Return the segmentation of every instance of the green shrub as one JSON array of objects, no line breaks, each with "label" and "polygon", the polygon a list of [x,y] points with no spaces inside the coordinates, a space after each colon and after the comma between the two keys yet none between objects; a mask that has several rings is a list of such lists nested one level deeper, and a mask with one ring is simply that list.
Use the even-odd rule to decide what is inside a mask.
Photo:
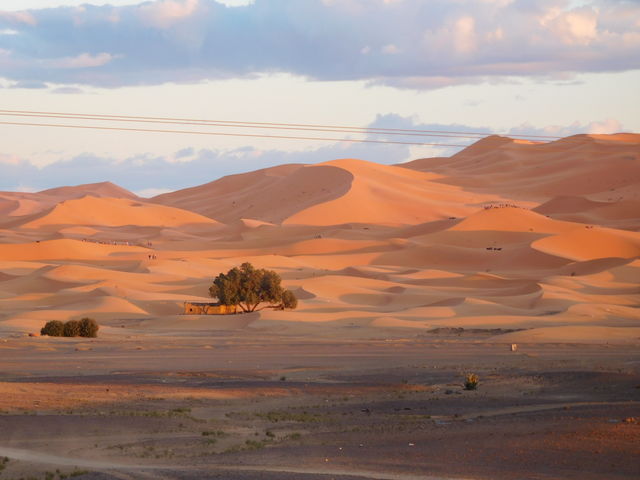
[{"label": "green shrub", "polygon": [[63,335],[64,331],[64,326],[63,322],[57,320],[53,320],[46,323],[44,327],[40,330],[41,335],[53,336],[58,337]]},{"label": "green shrub", "polygon": [[99,326],[95,320],[85,317],[79,321],[75,320],[71,320],[64,323],[58,320],[48,321],[40,331],[41,335],[55,336],[74,337],[80,336],[82,337],[95,338],[99,329]]},{"label": "green shrub", "polygon": [[258,450],[264,448],[268,442],[262,441],[246,440],[245,443],[245,448],[248,450]]},{"label": "green shrub", "polygon": [[75,337],[80,335],[80,322],[75,320],[69,320],[64,324],[64,328],[63,335],[66,337]]},{"label": "green shrub", "polygon": [[479,378],[476,374],[472,373],[470,373],[466,375],[464,385],[464,389],[467,390],[476,390],[478,386],[479,382]]},{"label": "green shrub", "polygon": [[82,337],[94,338],[97,337],[97,333],[99,329],[99,326],[95,320],[91,318],[85,317],[80,320],[79,325],[79,335]]},{"label": "green shrub", "polygon": [[288,290],[285,290],[282,295],[282,302],[283,308],[291,309],[295,309],[298,305],[298,301],[295,295],[292,291]]}]

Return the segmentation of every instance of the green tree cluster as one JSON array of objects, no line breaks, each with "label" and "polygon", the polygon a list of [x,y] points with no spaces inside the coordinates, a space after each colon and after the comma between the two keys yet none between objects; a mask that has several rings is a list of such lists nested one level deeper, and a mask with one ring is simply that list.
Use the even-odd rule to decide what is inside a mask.
[{"label": "green tree cluster", "polygon": [[294,293],[289,290],[285,290],[281,285],[281,278],[275,271],[255,268],[250,263],[246,262],[239,267],[235,267],[226,273],[220,273],[214,280],[209,289],[210,296],[218,299],[221,304],[239,306],[243,312],[252,312],[257,310],[260,304],[267,303],[261,308],[268,308],[293,309],[297,307],[297,299]]},{"label": "green tree cluster", "polygon": [[78,336],[91,338],[95,338],[99,329],[99,326],[95,320],[87,317],[78,320],[70,320],[64,323],[58,320],[48,321],[41,330],[41,335],[54,336],[74,337]]}]

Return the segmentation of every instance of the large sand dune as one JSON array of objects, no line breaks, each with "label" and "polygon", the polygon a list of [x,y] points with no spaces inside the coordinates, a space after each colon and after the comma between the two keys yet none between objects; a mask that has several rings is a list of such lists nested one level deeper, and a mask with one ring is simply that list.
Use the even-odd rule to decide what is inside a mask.
[{"label": "large sand dune", "polygon": [[110,182],[102,182],[100,183],[88,184],[70,187],[61,187],[50,189],[35,193],[19,192],[0,192],[0,214],[10,216],[22,216],[37,213],[54,206],[61,201],[79,198],[89,195],[96,197],[107,197],[133,200],[138,198],[136,195]]},{"label": "large sand dune", "polygon": [[[492,338],[496,341],[541,342],[640,342],[640,149],[640,135],[576,136],[543,145],[490,136],[450,158],[421,159],[403,165],[387,166],[356,159],[336,160],[317,165],[285,165],[220,179],[210,183],[144,200],[110,183],[58,188],[36,193],[0,192],[0,337],[37,331],[45,320],[96,316],[105,327],[104,335],[154,334],[172,332],[200,332],[203,324],[215,328],[262,329],[367,338],[420,333],[439,327],[522,328],[526,330]],[[206,301],[211,278],[245,261],[280,272],[285,285],[300,296],[299,308],[292,312],[266,310],[246,317],[209,317],[197,320],[179,315],[184,300]]]},{"label": "large sand dune", "polygon": [[216,222],[204,216],[183,210],[120,198],[86,196],[78,199],[66,200],[59,203],[49,211],[22,225],[21,228],[39,228],[53,226],[76,226],[94,225],[104,227],[124,226],[139,227],[157,226],[168,227],[173,227],[191,224],[216,224]]},{"label": "large sand dune", "polygon": [[[408,168],[420,171],[434,172],[444,176],[443,182],[476,192],[502,194],[520,202],[533,202],[540,204],[559,196],[583,197],[581,202],[569,201],[580,211],[591,208],[594,202],[618,203],[622,201],[640,200],[640,135],[625,134],[621,135],[579,135],[544,144],[535,144],[517,141],[501,137],[489,137],[462,151],[449,159],[422,159],[402,165]],[[628,220],[638,220],[636,215],[629,211]]]}]

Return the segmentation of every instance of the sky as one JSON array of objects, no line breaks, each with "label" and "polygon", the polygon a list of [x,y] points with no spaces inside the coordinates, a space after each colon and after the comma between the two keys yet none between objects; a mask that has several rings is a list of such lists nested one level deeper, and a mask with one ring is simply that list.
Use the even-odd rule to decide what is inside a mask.
[{"label": "sky", "polygon": [[[16,116],[7,110],[277,123],[558,136],[586,133],[640,132],[640,2],[634,0],[159,0],[143,2],[132,0],[0,0],[0,111],[0,168],[0,190],[37,191],[55,186],[111,181],[144,196],[200,184],[228,175],[285,163],[314,163],[349,157],[391,164],[418,158],[455,154],[461,147],[245,137],[249,134],[281,135],[455,144],[469,144],[470,138],[396,136],[348,133],[193,126]],[[11,125],[6,123],[30,123],[232,133],[243,136],[189,134]]]}]

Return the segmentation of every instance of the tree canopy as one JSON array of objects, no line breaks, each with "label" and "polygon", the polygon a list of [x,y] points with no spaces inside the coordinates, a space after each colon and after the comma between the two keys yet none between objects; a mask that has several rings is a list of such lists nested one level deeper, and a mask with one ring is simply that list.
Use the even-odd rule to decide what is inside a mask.
[{"label": "tree canopy", "polygon": [[221,304],[239,306],[243,312],[254,312],[260,304],[267,303],[261,308],[296,308],[297,300],[293,292],[283,289],[280,276],[275,271],[255,268],[250,263],[246,262],[239,267],[234,267],[225,274],[221,273],[215,278],[209,289],[210,296],[218,299]]}]

